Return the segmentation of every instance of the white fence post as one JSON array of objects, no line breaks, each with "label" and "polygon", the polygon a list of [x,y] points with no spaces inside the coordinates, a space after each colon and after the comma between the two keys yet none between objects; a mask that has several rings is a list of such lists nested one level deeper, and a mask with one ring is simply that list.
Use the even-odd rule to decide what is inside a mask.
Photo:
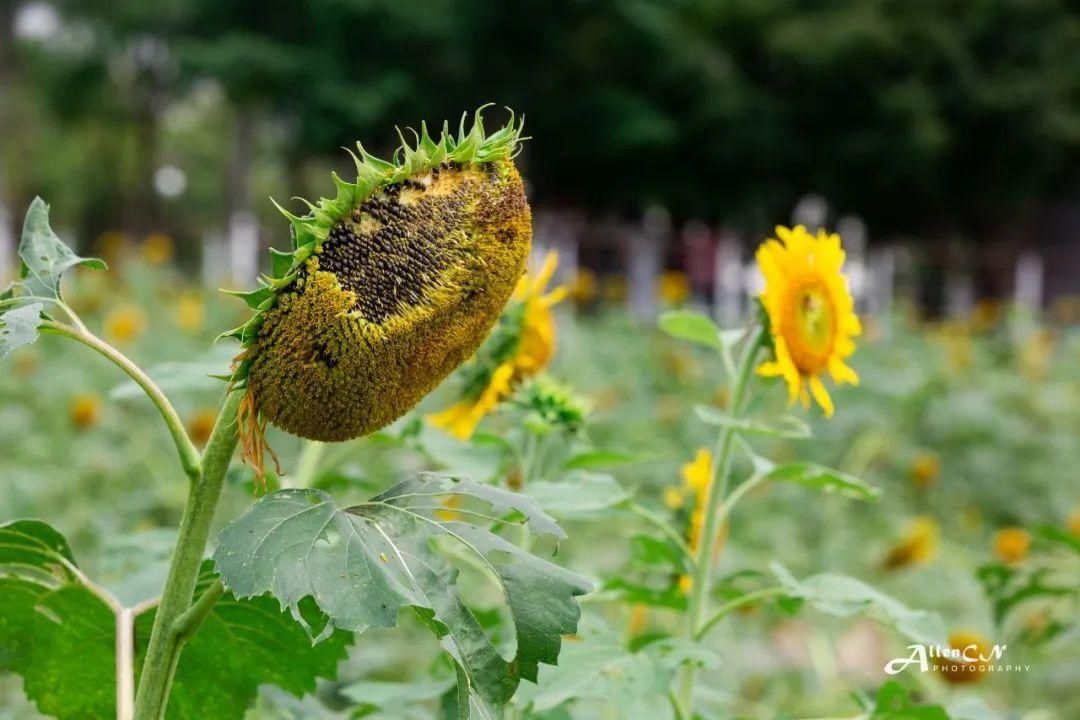
[{"label": "white fence post", "polygon": [[6,285],[7,281],[14,278],[15,270],[15,265],[14,261],[16,244],[12,232],[12,216],[6,205],[0,204],[0,288]]}]

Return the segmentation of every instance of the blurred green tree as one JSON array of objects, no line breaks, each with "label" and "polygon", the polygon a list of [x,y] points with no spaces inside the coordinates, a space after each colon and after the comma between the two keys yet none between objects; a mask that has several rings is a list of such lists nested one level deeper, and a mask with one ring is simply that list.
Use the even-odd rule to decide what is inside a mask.
[{"label": "blurred green tree", "polygon": [[[304,185],[304,164],[313,157],[349,165],[337,147],[370,138],[376,151],[393,143],[383,127],[436,122],[490,100],[526,113],[531,136],[524,160],[536,200],[631,215],[656,202],[669,208],[677,219],[694,217],[756,228],[787,216],[794,201],[809,190],[826,196],[839,211],[861,213],[876,234],[968,232],[1058,199],[1076,197],[1080,169],[1080,12],[1061,0],[975,0],[958,4],[928,0],[521,0],[515,3],[439,0],[320,0],[308,3],[190,0],[155,3],[63,0],[57,6],[93,27],[96,53],[76,64],[47,49],[36,52],[39,63],[23,69],[37,98],[56,116],[80,115],[106,135],[129,134],[150,147],[142,98],[179,98],[201,79],[212,78],[223,88],[234,119],[231,132],[219,136],[229,208],[246,207],[251,160],[266,150],[257,143],[262,123],[275,127],[284,174],[279,195],[323,192]],[[171,64],[123,90],[117,87],[116,58],[146,45],[146,38],[161,38]],[[85,183],[85,193],[114,193],[107,183]],[[87,204],[108,207],[107,196]]]}]

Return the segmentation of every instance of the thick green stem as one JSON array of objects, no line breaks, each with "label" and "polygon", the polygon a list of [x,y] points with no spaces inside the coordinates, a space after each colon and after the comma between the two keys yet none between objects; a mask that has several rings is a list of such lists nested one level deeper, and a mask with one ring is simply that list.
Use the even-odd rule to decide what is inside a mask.
[{"label": "thick green stem", "polygon": [[325,443],[313,440],[305,440],[296,465],[295,476],[292,483],[287,483],[285,478],[281,478],[282,487],[289,485],[299,488],[310,488],[317,477],[321,464],[322,459],[327,447]]},{"label": "thick green stem", "polygon": [[112,346],[89,332],[57,322],[47,320],[42,322],[38,328],[44,332],[48,332],[75,340],[94,350],[111,361],[130,377],[149,397],[163,418],[176,446],[184,471],[193,482],[200,476],[200,459],[198,451],[190,439],[181,420],[170,402],[157,385],[133,362]]},{"label": "thick green stem", "polygon": [[[736,430],[729,426],[722,429],[714,455],[710,481],[707,486],[704,501],[704,526],[697,548],[683,635],[692,640],[696,637],[707,609],[708,591],[711,582],[712,560],[711,556],[720,527],[720,507],[726,494],[732,454],[736,436]],[[763,335],[764,330],[759,328],[751,337],[743,353],[734,383],[731,402],[731,415],[737,417],[755,369],[755,362]],[[696,666],[689,664],[684,669],[679,699],[685,716],[692,717],[693,696]]]},{"label": "thick green stem", "polygon": [[136,696],[135,720],[160,720],[164,716],[171,684],[185,638],[185,624],[178,622],[192,606],[192,599],[212,520],[222,489],[223,481],[238,440],[236,416],[243,391],[234,391],[227,395],[204,453],[201,474],[191,488],[181,522],[177,543],[171,562],[168,577],[155,618]]}]

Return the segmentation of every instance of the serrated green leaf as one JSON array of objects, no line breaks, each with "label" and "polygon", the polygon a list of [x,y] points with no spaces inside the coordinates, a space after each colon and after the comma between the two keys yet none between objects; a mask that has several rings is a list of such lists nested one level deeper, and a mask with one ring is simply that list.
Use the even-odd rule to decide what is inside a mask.
[{"label": "serrated green leaf", "polygon": [[[451,495],[478,499],[489,505],[495,517],[520,516],[532,531],[560,538],[565,535],[553,520],[528,498],[497,488],[443,476],[421,475],[404,481],[366,503],[340,510],[328,494],[317,490],[284,490],[265,496],[221,532],[214,559],[228,587],[241,598],[270,592],[295,615],[303,598],[312,598],[336,627],[352,630],[396,626],[401,608],[410,606],[434,633],[457,666],[468,708],[458,704],[461,717],[499,718],[522,677],[535,681],[538,664],[556,662],[563,635],[575,632],[580,611],[573,598],[590,590],[585,579],[533,556],[491,532],[449,517],[475,514],[463,507],[449,511],[439,500]],[[435,547],[434,539],[455,541],[467,548],[501,585],[515,625],[518,653],[511,663],[501,657],[457,592],[457,571]]]},{"label": "serrated green leaf", "polygon": [[648,644],[636,652],[629,651],[609,629],[595,621],[580,637],[568,643],[557,667],[542,669],[540,685],[523,690],[521,699],[532,713],[550,711],[581,699],[600,699],[611,702],[617,709],[619,718],[647,718],[657,720],[673,717],[667,694],[679,667],[687,662],[715,666],[716,656],[681,640],[666,638]]},{"label": "serrated green leaf", "polygon": [[0,313],[0,360],[17,348],[30,344],[36,341],[38,337],[37,329],[41,321],[41,313],[44,306],[40,303],[33,303]]},{"label": "serrated green leaf", "polygon": [[870,720],[950,720],[948,713],[941,707],[937,705],[916,705],[905,688],[895,681],[888,681],[881,686],[875,698],[873,707],[866,717]]},{"label": "serrated green leaf", "polygon": [[[282,611],[276,601],[267,596],[239,599],[226,592],[185,647],[178,664],[165,720],[202,720],[206,718],[240,720],[257,695],[259,685],[271,684],[296,696],[315,691],[317,678],[336,678],[338,663],[345,658],[353,634],[335,629],[324,642],[313,645],[305,628]],[[327,621],[311,602],[304,602],[298,610],[305,623],[320,631]],[[152,608],[137,617],[135,622],[136,638],[148,639],[156,610]],[[202,566],[196,591],[196,597],[217,579],[208,559]],[[139,642],[137,662],[141,665],[146,648],[145,642]]]},{"label": "serrated green leaf", "polygon": [[651,456],[635,453],[601,449],[579,453],[567,459],[563,465],[564,470],[592,470],[620,465],[642,462],[652,459]]},{"label": "serrated green leaf", "polygon": [[631,582],[621,578],[614,578],[604,583],[603,591],[617,594],[625,602],[631,604],[640,604],[652,607],[660,607],[683,611],[687,606],[687,596],[672,583],[662,587],[657,587]]},{"label": "serrated green leaf", "polygon": [[105,718],[115,716],[115,612],[101,596],[105,591],[84,586],[76,570],[66,539],[46,523],[32,520],[21,520],[0,525],[0,671],[19,673],[24,679],[24,691],[42,713],[61,719]]},{"label": "serrated green leaf", "polygon": [[664,312],[657,321],[659,329],[672,337],[720,350],[724,347],[719,329],[712,319],[702,314],[683,310]]},{"label": "serrated green leaf", "polygon": [[21,276],[30,294],[46,297],[60,297],[60,283],[63,273],[73,266],[80,265],[93,269],[103,270],[107,268],[103,260],[95,258],[84,258],[77,255],[55,235],[49,224],[49,206],[40,198],[35,198],[27,211],[18,252],[21,262]]},{"label": "serrated green leaf", "polygon": [[[0,525],[0,670],[22,674],[26,693],[45,714],[65,720],[116,717],[116,627],[121,604],[104,589],[89,582],[77,569],[70,548],[61,534],[42,521],[22,520]],[[314,690],[316,677],[333,678],[351,635],[338,630],[325,642],[313,648],[306,631],[267,597],[239,601],[226,593],[182,652],[166,716],[166,720],[240,720],[262,684],[273,683],[296,695]],[[150,608],[135,618],[136,662],[141,663],[149,638],[155,609]],[[310,604],[300,609],[308,624],[326,624],[325,618]],[[199,592],[215,579],[207,560],[199,580]]]},{"label": "serrated green leaf", "polygon": [[866,615],[893,627],[896,631],[915,642],[927,645],[948,645],[943,621],[936,613],[910,609],[905,605],[864,582],[845,575],[829,573],[821,574],[798,580],[781,564],[772,562],[769,567],[790,597],[801,600],[820,612],[838,617],[850,617],[856,615]]},{"label": "serrated green leaf", "polygon": [[684,554],[671,540],[657,538],[650,535],[639,534],[632,537],[630,543],[631,556],[634,561],[648,565],[668,565],[681,571],[683,568]]},{"label": "serrated green leaf", "polygon": [[1012,611],[1021,604],[1033,599],[1075,595],[1079,592],[1075,585],[1061,585],[1051,581],[1056,579],[1052,570],[1046,567],[1015,567],[994,563],[977,568],[976,575],[992,605],[995,624],[1000,626]]},{"label": "serrated green leaf", "polygon": [[851,497],[864,500],[876,500],[881,493],[878,489],[853,476],[810,462],[793,462],[772,467],[767,473],[768,478],[775,481],[792,483],[827,492],[836,492]]},{"label": "serrated green leaf", "polygon": [[340,694],[357,703],[360,710],[373,709],[381,710],[385,713],[394,713],[394,717],[404,717],[409,707],[424,703],[430,703],[437,700],[453,687],[453,681],[433,681],[395,682],[364,681],[351,684],[339,689]]},{"label": "serrated green leaf", "polygon": [[799,417],[787,415],[769,419],[759,419],[734,417],[714,407],[699,405],[695,407],[695,414],[705,423],[716,426],[730,428],[745,434],[760,435],[797,439],[811,437],[811,432],[809,425]]},{"label": "serrated green leaf", "polygon": [[558,517],[593,517],[606,510],[617,507],[631,498],[630,494],[611,475],[594,473],[583,471],[575,471],[558,481],[535,481],[525,488],[526,494],[534,500],[547,512]]}]

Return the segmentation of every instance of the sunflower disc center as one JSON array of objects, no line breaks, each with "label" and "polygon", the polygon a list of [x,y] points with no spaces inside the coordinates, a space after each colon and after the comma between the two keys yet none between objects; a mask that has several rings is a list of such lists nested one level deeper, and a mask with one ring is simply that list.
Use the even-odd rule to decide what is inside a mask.
[{"label": "sunflower disc center", "polygon": [[828,290],[820,278],[809,278],[794,284],[788,296],[783,335],[795,365],[805,375],[814,374],[824,369],[832,351],[836,333],[836,314]]},{"label": "sunflower disc center", "polygon": [[343,289],[355,293],[355,310],[370,322],[381,323],[429,300],[431,293],[443,285],[449,268],[461,262],[464,251],[459,233],[455,233],[466,209],[467,181],[434,191],[432,182],[408,180],[400,186],[393,186],[363,202],[352,214],[333,227],[319,254],[319,270],[333,273]]}]

